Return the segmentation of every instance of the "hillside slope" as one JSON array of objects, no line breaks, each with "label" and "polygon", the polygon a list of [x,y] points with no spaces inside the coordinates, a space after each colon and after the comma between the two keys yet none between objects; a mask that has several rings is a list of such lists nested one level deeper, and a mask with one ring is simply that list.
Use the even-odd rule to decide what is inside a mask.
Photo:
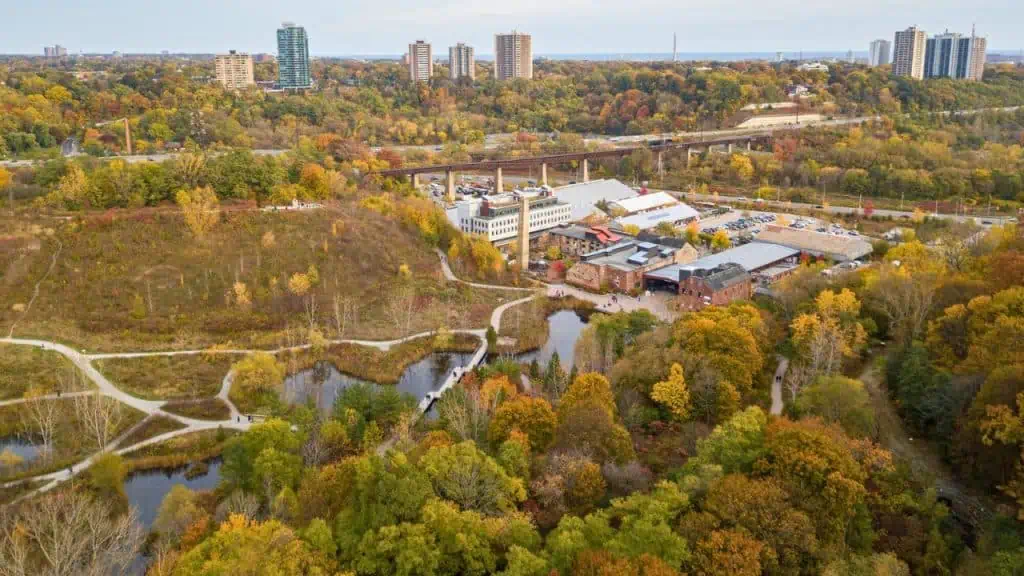
[{"label": "hillside slope", "polygon": [[[196,347],[229,343],[258,347],[283,345],[305,337],[284,335],[286,328],[307,331],[311,320],[329,337],[339,335],[334,302],[345,318],[345,338],[396,338],[408,330],[483,327],[500,294],[444,282],[436,255],[415,230],[407,229],[392,218],[350,203],[321,210],[298,213],[224,212],[212,231],[203,239],[194,238],[179,214],[172,212],[124,212],[90,216],[65,222],[50,235],[39,233],[35,243],[22,241],[0,244],[5,269],[0,277],[0,330],[5,336],[15,324],[15,336],[53,338],[93,350]],[[295,274],[304,274],[311,284],[306,296],[296,294],[289,281]],[[39,295],[32,301],[35,285]]]}]

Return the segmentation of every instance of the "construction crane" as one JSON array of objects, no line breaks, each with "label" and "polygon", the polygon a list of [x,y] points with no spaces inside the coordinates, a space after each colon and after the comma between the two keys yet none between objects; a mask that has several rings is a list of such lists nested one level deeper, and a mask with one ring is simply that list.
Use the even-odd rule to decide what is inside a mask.
[{"label": "construction crane", "polygon": [[120,122],[124,123],[125,138],[126,144],[127,155],[133,155],[129,118],[123,118],[94,124],[99,127]]}]

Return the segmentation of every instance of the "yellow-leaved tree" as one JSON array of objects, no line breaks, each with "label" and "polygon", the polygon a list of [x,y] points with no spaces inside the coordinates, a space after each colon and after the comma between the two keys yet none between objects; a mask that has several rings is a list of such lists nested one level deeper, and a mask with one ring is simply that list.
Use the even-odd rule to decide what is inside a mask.
[{"label": "yellow-leaved tree", "polygon": [[821,291],[815,301],[815,312],[799,315],[791,324],[792,341],[800,355],[803,366],[807,371],[805,379],[790,379],[801,384],[809,382],[820,375],[831,375],[841,369],[843,359],[856,356],[866,343],[867,333],[859,321],[861,304],[854,293],[845,288],[838,293],[829,290]]},{"label": "yellow-leaved tree", "polygon": [[200,239],[206,236],[216,224],[220,216],[219,201],[212,187],[198,187],[191,190],[179,190],[176,195],[176,202],[181,209],[187,226],[195,237]]},{"label": "yellow-leaved tree", "polygon": [[675,362],[671,367],[669,377],[664,381],[658,382],[653,386],[651,397],[654,401],[668,409],[676,420],[685,421],[689,415],[690,405],[690,394],[685,382],[682,366]]}]

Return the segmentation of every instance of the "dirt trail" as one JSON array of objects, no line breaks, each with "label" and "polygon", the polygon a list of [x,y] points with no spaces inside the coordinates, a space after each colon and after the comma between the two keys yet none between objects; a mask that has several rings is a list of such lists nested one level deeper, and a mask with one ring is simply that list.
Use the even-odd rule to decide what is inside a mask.
[{"label": "dirt trail", "polygon": [[875,415],[880,444],[889,450],[898,458],[908,464],[916,475],[934,479],[939,498],[947,502],[956,518],[976,529],[981,529],[994,512],[995,504],[988,495],[961,482],[940,457],[937,447],[928,441],[914,437],[909,434],[890,399],[879,369],[874,361],[877,356],[871,358],[859,378],[865,385],[870,397]]}]

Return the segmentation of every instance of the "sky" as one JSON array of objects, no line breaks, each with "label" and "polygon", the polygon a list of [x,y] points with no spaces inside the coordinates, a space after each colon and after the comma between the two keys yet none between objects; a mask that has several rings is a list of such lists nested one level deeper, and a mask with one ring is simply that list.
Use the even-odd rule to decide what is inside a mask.
[{"label": "sky", "polygon": [[448,46],[460,41],[475,46],[478,55],[493,54],[493,34],[514,29],[532,34],[535,54],[639,53],[672,52],[672,32],[677,33],[679,53],[838,51],[865,51],[873,38],[892,39],[894,30],[916,25],[932,34],[948,30],[969,34],[973,23],[981,36],[987,36],[989,49],[1017,50],[1024,47],[1024,0],[855,0],[842,3],[825,0],[247,0],[0,0],[0,54],[41,54],[43,45],[61,44],[72,53],[157,53],[161,52],[210,53],[232,50],[276,53],[276,30],[284,20],[306,27],[312,56],[353,55],[397,55],[406,51],[407,44],[420,38],[433,44],[435,55],[446,55]]}]

